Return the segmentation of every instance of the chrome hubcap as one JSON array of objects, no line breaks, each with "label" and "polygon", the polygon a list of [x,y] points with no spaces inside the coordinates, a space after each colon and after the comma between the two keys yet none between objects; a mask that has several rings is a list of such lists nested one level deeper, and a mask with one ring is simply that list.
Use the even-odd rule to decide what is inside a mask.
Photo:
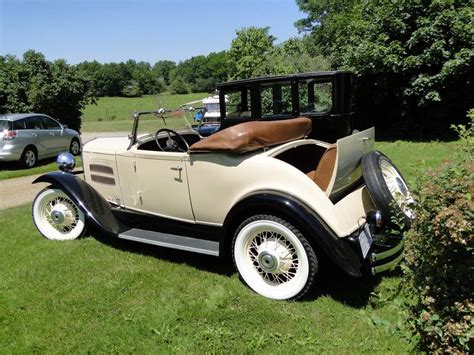
[{"label": "chrome hubcap", "polygon": [[25,161],[28,167],[29,166],[33,166],[35,163],[35,156],[34,152],[30,151],[27,151],[25,154]]},{"label": "chrome hubcap", "polygon": [[72,144],[71,150],[74,155],[77,155],[79,152],[79,145],[75,140]]},{"label": "chrome hubcap", "polygon": [[261,231],[253,239],[248,250],[248,254],[254,268],[267,283],[275,285],[281,284],[290,281],[297,274],[299,263],[298,256],[294,247],[284,236],[276,232],[270,231]]},{"label": "chrome hubcap", "polygon": [[410,218],[413,216],[413,211],[411,206],[414,202],[412,195],[403,179],[394,167],[389,162],[382,158],[380,165],[382,174],[390,193],[398,205],[406,215]]},{"label": "chrome hubcap", "polygon": [[57,230],[63,233],[69,232],[75,228],[79,220],[79,211],[75,206],[69,199],[62,197],[57,197],[46,205],[43,211],[44,217],[47,222],[53,227]]}]

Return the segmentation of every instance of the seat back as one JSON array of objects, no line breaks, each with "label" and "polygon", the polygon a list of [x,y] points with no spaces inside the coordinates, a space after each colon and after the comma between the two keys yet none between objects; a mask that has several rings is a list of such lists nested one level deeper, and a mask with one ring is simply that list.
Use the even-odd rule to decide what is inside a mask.
[{"label": "seat back", "polygon": [[331,181],[335,166],[337,157],[337,145],[333,144],[326,149],[318,163],[315,171],[308,173],[308,176],[322,189],[320,190],[326,191]]}]

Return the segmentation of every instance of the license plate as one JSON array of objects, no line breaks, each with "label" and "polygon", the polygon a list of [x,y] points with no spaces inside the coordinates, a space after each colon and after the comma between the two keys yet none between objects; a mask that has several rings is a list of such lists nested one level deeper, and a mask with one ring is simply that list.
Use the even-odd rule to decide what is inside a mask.
[{"label": "license plate", "polygon": [[368,223],[367,225],[366,223],[359,237],[359,241],[363,257],[365,259],[370,249],[373,240],[371,234]]}]

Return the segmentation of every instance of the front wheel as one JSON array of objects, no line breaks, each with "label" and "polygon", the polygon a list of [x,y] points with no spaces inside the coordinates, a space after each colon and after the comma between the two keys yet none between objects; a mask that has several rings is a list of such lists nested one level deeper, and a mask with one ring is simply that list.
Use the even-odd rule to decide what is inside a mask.
[{"label": "front wheel", "polygon": [[80,144],[78,139],[76,138],[75,138],[71,141],[70,146],[70,153],[74,155],[75,156],[79,155],[81,150]]},{"label": "front wheel", "polygon": [[72,240],[78,238],[84,234],[85,230],[85,218],[84,214],[76,205],[61,189],[51,188],[47,188],[40,191],[33,202],[32,211],[33,220],[38,230],[45,238],[53,240]]},{"label": "front wheel", "polygon": [[240,225],[235,234],[233,242],[233,255],[235,265],[241,277],[247,285],[257,293],[269,298],[282,300],[291,299],[298,299],[302,297],[312,288],[318,268],[317,258],[313,249],[303,235],[293,225],[278,217],[267,215],[259,215],[248,218]]}]

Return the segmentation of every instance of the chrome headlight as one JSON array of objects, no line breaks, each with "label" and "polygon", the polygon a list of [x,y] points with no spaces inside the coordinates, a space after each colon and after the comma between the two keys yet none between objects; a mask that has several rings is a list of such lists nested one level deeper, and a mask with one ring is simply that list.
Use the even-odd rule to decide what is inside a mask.
[{"label": "chrome headlight", "polygon": [[67,152],[63,152],[58,155],[56,162],[58,169],[64,172],[72,172],[76,164],[75,159],[73,155]]}]

